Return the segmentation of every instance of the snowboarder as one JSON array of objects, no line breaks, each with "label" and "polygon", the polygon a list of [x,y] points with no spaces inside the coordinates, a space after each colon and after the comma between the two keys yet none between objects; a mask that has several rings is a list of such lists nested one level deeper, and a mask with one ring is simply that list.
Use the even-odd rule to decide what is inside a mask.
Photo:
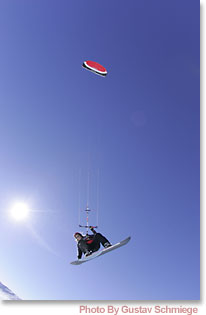
[{"label": "snowboarder", "polygon": [[81,259],[83,252],[86,257],[99,250],[101,244],[106,248],[112,246],[110,242],[101,234],[96,232],[93,227],[89,226],[90,229],[93,233],[93,235],[89,235],[83,236],[81,233],[77,232],[74,234],[74,238],[75,238],[77,242],[78,254],[78,259]]}]

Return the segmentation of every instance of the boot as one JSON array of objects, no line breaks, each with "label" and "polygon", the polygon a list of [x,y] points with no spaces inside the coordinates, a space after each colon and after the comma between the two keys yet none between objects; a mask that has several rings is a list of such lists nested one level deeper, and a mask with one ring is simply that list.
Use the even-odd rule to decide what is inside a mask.
[{"label": "boot", "polygon": [[87,257],[92,254],[92,251],[86,251],[85,253],[85,257]]},{"label": "boot", "polygon": [[107,248],[111,247],[113,245],[111,243],[107,242],[105,244],[104,242],[104,247]]}]

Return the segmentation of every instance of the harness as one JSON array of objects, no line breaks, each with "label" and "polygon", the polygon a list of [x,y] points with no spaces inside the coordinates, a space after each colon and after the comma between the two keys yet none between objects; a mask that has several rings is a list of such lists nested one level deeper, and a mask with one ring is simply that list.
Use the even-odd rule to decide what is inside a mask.
[{"label": "harness", "polygon": [[93,243],[94,239],[94,236],[93,235],[89,235],[85,237],[85,240],[87,244],[89,244]]}]

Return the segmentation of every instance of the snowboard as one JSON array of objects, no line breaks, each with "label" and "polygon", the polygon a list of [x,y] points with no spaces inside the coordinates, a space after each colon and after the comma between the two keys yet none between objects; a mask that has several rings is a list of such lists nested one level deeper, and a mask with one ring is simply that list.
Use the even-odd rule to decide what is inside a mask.
[{"label": "snowboard", "polygon": [[111,246],[95,252],[88,256],[78,260],[70,262],[70,264],[75,265],[79,265],[83,263],[87,262],[93,259],[103,255],[120,247],[125,245],[130,241],[131,237],[130,236],[128,237],[122,241]]}]

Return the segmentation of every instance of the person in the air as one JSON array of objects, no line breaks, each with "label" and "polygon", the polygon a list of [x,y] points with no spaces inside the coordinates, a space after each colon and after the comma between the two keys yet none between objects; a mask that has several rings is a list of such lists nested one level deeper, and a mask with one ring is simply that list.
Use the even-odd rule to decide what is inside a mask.
[{"label": "person in the air", "polygon": [[77,256],[79,260],[80,259],[81,259],[83,253],[86,257],[99,250],[101,244],[106,248],[112,246],[110,242],[101,234],[96,232],[92,226],[89,227],[93,234],[94,235],[89,235],[83,236],[81,233],[77,232],[73,235],[77,242],[78,254]]}]

